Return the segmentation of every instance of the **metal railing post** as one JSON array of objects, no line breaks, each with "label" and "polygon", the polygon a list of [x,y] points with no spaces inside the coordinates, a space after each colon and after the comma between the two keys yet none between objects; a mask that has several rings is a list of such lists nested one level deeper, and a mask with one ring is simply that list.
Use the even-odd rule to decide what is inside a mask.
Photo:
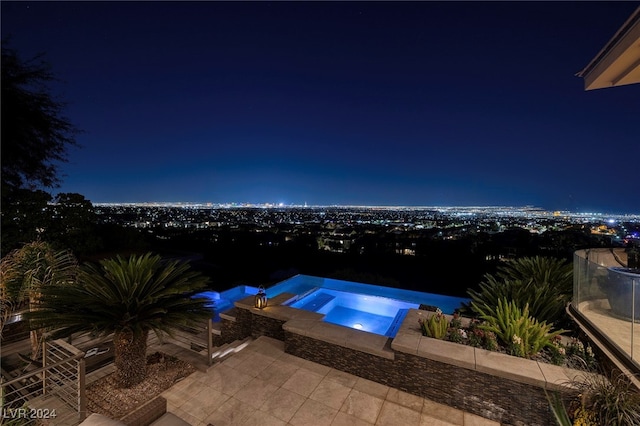
[{"label": "metal railing post", "polygon": [[208,361],[207,365],[211,366],[212,364],[213,341],[213,323],[212,318],[209,318],[208,321],[208,334],[207,332],[208,338],[208,348],[207,355]]},{"label": "metal railing post", "polygon": [[85,368],[85,359],[81,357],[78,361],[77,369],[78,381],[78,411],[79,421],[82,422],[86,417],[87,411],[86,391]]},{"label": "metal railing post", "polygon": [[43,396],[47,396],[47,372],[46,368],[47,364],[47,342],[45,337],[43,335],[42,350],[42,366],[44,369],[42,373],[42,378]]}]

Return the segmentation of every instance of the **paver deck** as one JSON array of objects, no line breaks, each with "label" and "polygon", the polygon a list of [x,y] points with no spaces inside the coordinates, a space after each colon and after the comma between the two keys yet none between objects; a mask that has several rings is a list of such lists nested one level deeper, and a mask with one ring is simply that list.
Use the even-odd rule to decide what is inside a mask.
[{"label": "paver deck", "polygon": [[498,426],[499,423],[374,382],[287,354],[281,341],[266,337],[260,337],[242,350],[211,368],[207,373],[198,371],[173,386],[162,394],[167,400],[167,410],[193,426],[269,425],[356,426],[360,425],[445,426],[451,425],[466,426]]}]

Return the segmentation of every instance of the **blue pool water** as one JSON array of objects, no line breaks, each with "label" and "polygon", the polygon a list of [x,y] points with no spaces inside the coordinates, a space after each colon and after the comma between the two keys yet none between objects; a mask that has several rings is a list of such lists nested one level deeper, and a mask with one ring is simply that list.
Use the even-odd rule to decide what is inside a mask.
[{"label": "blue pool water", "polygon": [[407,302],[418,304],[425,304],[439,307],[444,313],[451,314],[460,307],[460,303],[467,303],[469,299],[388,287],[368,284],[304,275],[297,275],[273,286],[266,290],[267,296],[271,298],[283,293],[293,293],[301,297],[310,292],[319,288],[335,290],[350,293],[377,296]]},{"label": "blue pool water", "polygon": [[205,291],[194,296],[199,297],[203,297],[209,299],[207,306],[214,309],[214,313],[213,322],[219,322],[220,320],[219,314],[234,307],[234,302],[248,296],[257,294],[259,288],[255,287],[242,285],[222,292],[212,291]]},{"label": "blue pool water", "polygon": [[419,304],[367,294],[359,294],[323,288],[320,288],[289,304],[292,307],[312,311],[325,315],[324,321],[390,337],[395,336],[398,328],[410,308],[418,309]]},{"label": "blue pool water", "polygon": [[[394,337],[409,308],[418,308],[420,304],[437,306],[445,313],[451,314],[464,302],[468,302],[468,299],[367,284],[303,275],[297,275],[266,289],[267,298],[272,298],[284,293],[296,295],[286,304],[292,307],[325,314],[324,321],[390,337]],[[214,321],[219,321],[219,313],[232,308],[235,301],[257,293],[259,288],[248,286],[240,286],[222,292],[208,291],[198,295],[209,298],[215,313]]]}]

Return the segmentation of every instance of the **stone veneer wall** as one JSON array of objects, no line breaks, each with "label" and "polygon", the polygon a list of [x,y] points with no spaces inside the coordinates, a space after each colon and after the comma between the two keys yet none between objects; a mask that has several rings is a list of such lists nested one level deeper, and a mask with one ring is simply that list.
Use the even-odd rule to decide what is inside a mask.
[{"label": "stone veneer wall", "polygon": [[[261,336],[265,336],[281,340],[285,340],[285,333],[282,326],[287,321],[254,314],[247,311],[251,316],[251,337],[256,338]],[[239,310],[243,311],[245,310],[240,309]]]},{"label": "stone veneer wall", "polygon": [[380,383],[508,425],[542,426],[556,424],[543,389],[533,386],[413,355],[395,351],[395,361],[286,331],[284,340],[286,352],[299,357],[306,359]]},{"label": "stone veneer wall", "polygon": [[518,425],[548,425],[555,424],[555,419],[543,388],[476,371],[405,353],[396,352],[395,369],[400,375],[394,387],[447,405],[507,424]]},{"label": "stone veneer wall", "polygon": [[285,321],[267,317],[255,314],[246,309],[240,308],[236,308],[231,315],[227,314],[227,318],[221,316],[221,335],[213,335],[213,346],[219,346],[251,336],[255,338],[262,336],[266,336],[282,340],[284,340],[284,331],[282,327]]},{"label": "stone veneer wall", "polygon": [[244,335],[242,327],[243,323],[241,322],[231,320],[222,318],[220,322],[221,335],[213,335],[213,346],[221,346],[235,341],[243,339],[249,335]]}]

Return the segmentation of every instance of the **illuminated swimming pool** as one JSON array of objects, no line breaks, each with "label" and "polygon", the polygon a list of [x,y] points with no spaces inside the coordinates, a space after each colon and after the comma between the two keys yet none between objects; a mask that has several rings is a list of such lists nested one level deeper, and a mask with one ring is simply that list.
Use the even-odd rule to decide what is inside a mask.
[{"label": "illuminated swimming pool", "polygon": [[[291,307],[315,312],[325,315],[324,321],[381,335],[393,337],[410,308],[416,309],[422,304],[437,306],[445,313],[451,314],[464,302],[468,302],[468,299],[401,289],[305,275],[297,275],[266,289],[267,298],[272,298],[286,292],[294,296],[284,304]],[[239,286],[222,292],[210,291],[201,293],[197,296],[208,298],[215,314],[214,321],[220,321],[219,314],[234,307],[234,302],[257,293],[259,288],[249,286]]]},{"label": "illuminated swimming pool", "polygon": [[410,308],[418,308],[420,304],[364,294],[359,294],[327,289],[318,289],[290,304],[291,307],[316,312],[325,315],[324,321],[390,337],[395,335],[399,326]]},{"label": "illuminated swimming pool", "polygon": [[422,304],[437,306],[445,313],[451,314],[464,302],[468,302],[468,299],[367,284],[303,275],[298,275],[267,289],[267,296],[272,297],[286,292],[299,295],[287,303],[290,307],[316,312],[325,315],[324,321],[394,338],[409,309],[416,309]]}]

